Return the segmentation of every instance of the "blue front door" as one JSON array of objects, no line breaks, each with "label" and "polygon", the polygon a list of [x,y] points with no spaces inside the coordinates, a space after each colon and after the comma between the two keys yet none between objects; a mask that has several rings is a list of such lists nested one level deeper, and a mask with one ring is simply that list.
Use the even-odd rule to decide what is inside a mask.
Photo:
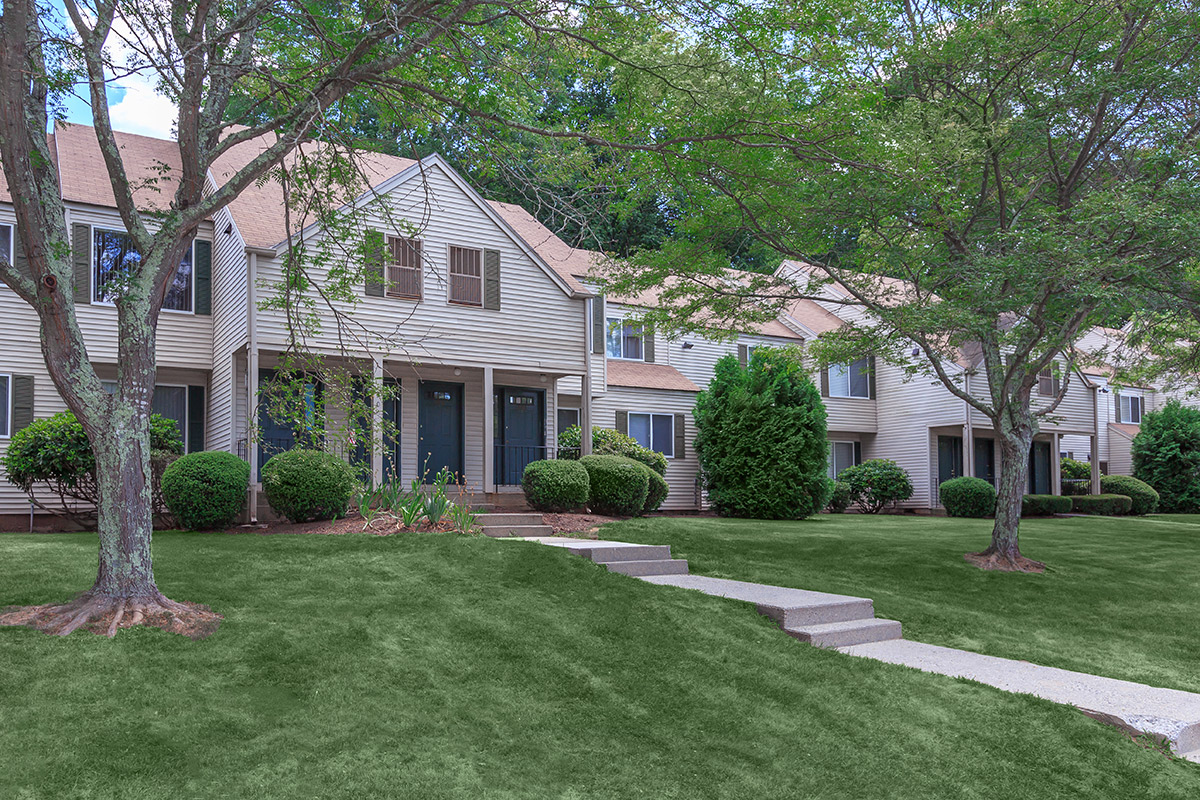
[{"label": "blue front door", "polygon": [[[259,376],[260,395],[258,410],[258,461],[257,466],[259,470],[274,455],[294,448],[297,444],[297,432],[303,433],[301,445],[311,446],[320,420],[319,408],[322,390],[321,384],[316,381],[307,381],[303,383],[298,403],[287,403],[288,408],[296,408],[302,418],[291,419],[285,418],[276,419],[271,412],[272,383],[276,375],[275,370],[261,368]],[[287,391],[296,388],[289,383]],[[283,388],[275,387],[275,391],[282,392]]]},{"label": "blue front door", "polygon": [[463,384],[421,381],[419,392],[419,438],[418,467],[422,472],[423,481],[428,484],[441,469],[446,468],[459,480],[464,476],[463,433]]},{"label": "blue front door", "polygon": [[495,460],[496,482],[501,485],[520,485],[525,467],[531,462],[545,457],[544,436],[544,392],[536,389],[500,388],[495,392]]}]

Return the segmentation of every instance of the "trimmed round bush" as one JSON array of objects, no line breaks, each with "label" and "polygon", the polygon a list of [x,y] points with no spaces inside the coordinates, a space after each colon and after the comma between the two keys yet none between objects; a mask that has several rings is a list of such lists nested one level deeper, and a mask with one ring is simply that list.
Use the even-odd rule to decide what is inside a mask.
[{"label": "trimmed round bush", "polygon": [[963,476],[949,480],[939,486],[939,496],[948,516],[970,518],[984,518],[994,516],[997,493],[992,483],[980,478]]},{"label": "trimmed round bush", "polygon": [[1125,495],[1131,498],[1132,504],[1129,514],[1141,516],[1153,513],[1158,509],[1160,501],[1159,493],[1148,484],[1134,477],[1118,475],[1110,475],[1101,477],[1101,489],[1103,494]]},{"label": "trimmed round bush", "polygon": [[843,470],[839,476],[840,480],[849,486],[852,500],[863,513],[877,513],[887,506],[910,498],[914,490],[906,471],[894,461],[886,459],[871,459]]},{"label": "trimmed round bush", "polygon": [[1022,516],[1051,516],[1057,514],[1064,514],[1072,512],[1072,498],[1054,495],[1037,495],[1032,494],[1023,496],[1022,507]]},{"label": "trimmed round bush", "polygon": [[275,513],[294,522],[329,519],[345,514],[356,488],[354,471],[350,464],[334,455],[323,451],[307,449],[294,449],[274,456],[263,465],[262,474],[263,490],[270,506]]},{"label": "trimmed round bush", "polygon": [[646,471],[649,480],[646,500],[643,507],[643,513],[656,512],[669,495],[669,486],[665,478],[653,469],[647,467]]},{"label": "trimmed round bush", "polygon": [[610,455],[588,455],[579,460],[587,472],[590,486],[589,507],[594,513],[618,516],[638,516],[645,506],[649,489],[649,469],[642,464],[625,457]]},{"label": "trimmed round bush", "polygon": [[179,525],[187,530],[207,530],[220,527],[232,521],[241,511],[245,503],[250,474],[250,464],[230,453],[219,451],[204,451],[183,456],[167,467],[162,477],[162,494],[169,510]]},{"label": "trimmed round bush", "polygon": [[844,513],[849,507],[852,501],[852,497],[850,487],[845,483],[841,481],[835,481],[832,494],[826,509],[831,513]]},{"label": "trimmed round bush", "polygon": [[588,504],[590,483],[587,470],[579,461],[558,459],[533,461],[526,466],[522,478],[522,486],[527,502],[536,510],[550,512],[562,512],[584,507]]},{"label": "trimmed round bush", "polygon": [[1128,514],[1133,504],[1132,499],[1128,496],[1116,494],[1102,494],[1077,496],[1071,498],[1073,513],[1106,516],[1122,516]]}]

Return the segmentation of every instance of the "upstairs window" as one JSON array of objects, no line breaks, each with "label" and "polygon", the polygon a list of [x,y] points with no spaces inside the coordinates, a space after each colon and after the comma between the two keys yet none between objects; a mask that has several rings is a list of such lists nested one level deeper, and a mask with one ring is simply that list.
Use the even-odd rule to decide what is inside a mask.
[{"label": "upstairs window", "polygon": [[643,331],[641,327],[625,322],[618,318],[607,318],[607,354],[608,358],[635,360],[640,361],[644,360]]},{"label": "upstairs window", "polygon": [[11,264],[11,260],[13,251],[13,230],[12,226],[5,224],[0,224],[0,257]]},{"label": "upstairs window", "polygon": [[1038,378],[1037,391],[1040,396],[1049,397],[1053,397],[1057,395],[1058,391],[1058,383],[1053,374],[1052,368],[1048,368],[1038,373]]},{"label": "upstairs window", "polygon": [[870,394],[869,379],[869,358],[862,358],[848,365],[831,365],[828,370],[829,386],[829,396],[834,397],[863,398],[869,398]]},{"label": "upstairs window", "polygon": [[[93,301],[99,303],[111,303],[119,293],[120,282],[141,263],[141,257],[128,234],[118,231],[95,228],[93,232]],[[166,310],[189,312],[193,311],[193,246],[189,246],[174,277],[169,284],[162,308]]]},{"label": "upstairs window", "polygon": [[631,412],[628,416],[628,434],[642,446],[660,453],[669,458],[674,458],[674,414],[640,413]]},{"label": "upstairs window", "polygon": [[1142,418],[1144,407],[1144,398],[1140,396],[1119,394],[1120,414],[1120,422],[1128,424],[1140,424]]},{"label": "upstairs window", "polygon": [[450,268],[449,301],[458,304],[474,306],[482,306],[482,253],[479,249],[451,246],[449,250]]},{"label": "upstairs window", "polygon": [[422,240],[401,237],[387,236],[387,259],[386,292],[388,296],[409,299],[420,299],[422,294]]}]

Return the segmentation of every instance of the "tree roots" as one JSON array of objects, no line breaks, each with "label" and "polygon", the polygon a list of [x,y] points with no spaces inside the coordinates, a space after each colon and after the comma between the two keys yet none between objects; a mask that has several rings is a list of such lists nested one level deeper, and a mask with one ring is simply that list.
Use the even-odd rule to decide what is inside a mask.
[{"label": "tree roots", "polygon": [[116,598],[93,592],[86,592],[67,604],[50,604],[37,606],[13,607],[0,611],[0,626],[25,626],[54,635],[65,636],[79,629],[114,637],[118,629],[142,625],[159,628],[195,639],[205,638],[216,630],[223,618],[204,605],[173,601],[157,592],[153,596]]},{"label": "tree roots", "polygon": [[964,560],[981,569],[1008,572],[1043,573],[1046,568],[1045,564],[1025,557],[1019,554],[1008,554],[1002,553],[994,548],[989,548],[982,552],[964,554]]}]

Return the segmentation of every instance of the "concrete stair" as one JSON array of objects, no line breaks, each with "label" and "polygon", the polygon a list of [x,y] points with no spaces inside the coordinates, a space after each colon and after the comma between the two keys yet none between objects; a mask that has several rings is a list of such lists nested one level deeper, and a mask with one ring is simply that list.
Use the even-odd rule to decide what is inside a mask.
[{"label": "concrete stair", "polygon": [[489,513],[477,515],[476,520],[484,535],[495,538],[504,537],[544,537],[553,535],[552,527],[543,523],[543,519],[541,513],[523,513],[508,512],[504,513]]},{"label": "concrete stair", "polygon": [[897,621],[873,618],[861,619],[803,626],[783,629],[788,635],[818,647],[833,648],[884,641],[901,638],[901,623]]},{"label": "concrete stair", "polygon": [[642,545],[617,542],[578,540],[561,537],[553,537],[549,539],[539,539],[542,543],[561,547],[605,567],[610,571],[634,577],[686,575],[688,571],[687,560],[671,559],[669,546]]}]

